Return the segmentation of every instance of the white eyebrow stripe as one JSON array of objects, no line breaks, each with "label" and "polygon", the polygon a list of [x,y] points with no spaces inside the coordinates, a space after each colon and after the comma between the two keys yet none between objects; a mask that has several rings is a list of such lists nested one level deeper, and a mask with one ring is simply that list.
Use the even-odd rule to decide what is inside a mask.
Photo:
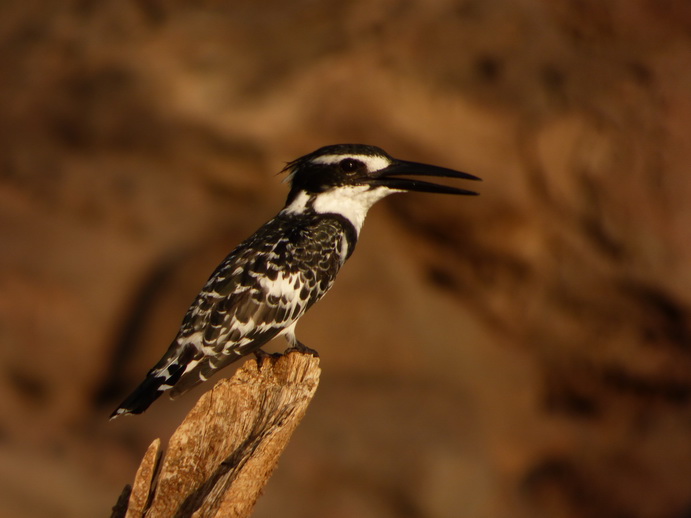
[{"label": "white eyebrow stripe", "polygon": [[337,163],[345,159],[351,159],[359,161],[365,164],[367,167],[368,172],[374,172],[385,168],[391,165],[391,161],[385,157],[381,156],[363,155],[354,154],[350,155],[340,154],[336,154],[330,155],[319,156],[311,160],[314,163],[323,164],[327,165]]}]

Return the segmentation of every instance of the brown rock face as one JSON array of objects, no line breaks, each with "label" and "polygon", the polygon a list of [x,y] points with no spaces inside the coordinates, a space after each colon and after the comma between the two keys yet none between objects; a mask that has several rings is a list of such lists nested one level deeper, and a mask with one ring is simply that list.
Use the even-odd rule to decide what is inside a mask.
[{"label": "brown rock face", "polygon": [[462,169],[484,178],[476,199],[411,195],[388,198],[371,212],[358,247],[332,292],[299,323],[299,339],[321,352],[322,385],[254,514],[259,517],[591,517],[680,518],[691,513],[691,179],[691,10],[686,1],[527,1],[181,2],[6,1],[0,5],[0,504],[1,516],[105,516],[153,437],[166,437],[206,387],[173,403],[159,400],[144,416],[108,423],[107,414],[168,346],[189,303],[223,255],[281,208],[286,189],[276,174],[287,161],[325,144],[354,141],[378,145],[398,157]]}]

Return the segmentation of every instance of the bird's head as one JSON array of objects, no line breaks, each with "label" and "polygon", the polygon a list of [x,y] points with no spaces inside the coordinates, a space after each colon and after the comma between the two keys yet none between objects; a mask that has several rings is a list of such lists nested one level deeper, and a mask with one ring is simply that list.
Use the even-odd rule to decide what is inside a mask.
[{"label": "bird's head", "polygon": [[480,179],[469,174],[441,167],[396,159],[378,147],[359,144],[340,144],[326,146],[288,163],[283,171],[287,172],[291,188],[284,211],[296,213],[302,212],[307,208],[319,213],[335,213],[344,215],[353,222],[358,232],[367,211],[375,202],[392,193],[409,191],[464,195],[476,195],[474,191],[404,177],[410,176],[443,177],[476,180]]}]

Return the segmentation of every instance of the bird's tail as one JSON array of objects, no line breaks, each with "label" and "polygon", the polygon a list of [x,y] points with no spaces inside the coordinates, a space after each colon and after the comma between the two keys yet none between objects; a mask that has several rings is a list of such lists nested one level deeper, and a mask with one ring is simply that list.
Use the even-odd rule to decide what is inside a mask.
[{"label": "bird's tail", "polygon": [[139,414],[146,410],[166,389],[171,387],[167,383],[167,379],[163,377],[156,377],[150,374],[145,379],[119,406],[110,416],[111,419],[126,414]]},{"label": "bird's tail", "polygon": [[139,414],[145,411],[154,401],[160,397],[162,393],[173,388],[185,371],[192,352],[194,348],[188,348],[183,350],[183,354],[173,357],[172,361],[168,358],[164,357],[158,365],[151,369],[144,380],[119,406],[110,416],[110,419],[123,415],[130,414]]}]

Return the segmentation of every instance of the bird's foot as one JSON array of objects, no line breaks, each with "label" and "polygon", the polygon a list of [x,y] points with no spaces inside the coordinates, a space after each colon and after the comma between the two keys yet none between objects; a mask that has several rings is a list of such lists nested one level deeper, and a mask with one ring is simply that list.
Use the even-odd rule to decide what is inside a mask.
[{"label": "bird's foot", "polygon": [[315,357],[319,357],[319,353],[317,351],[306,346],[299,341],[296,341],[293,345],[286,350],[284,354],[288,354],[292,352],[298,352],[303,354],[307,354],[311,355]]},{"label": "bird's foot", "polygon": [[253,352],[257,360],[258,365],[262,365],[264,359],[269,358],[274,358],[280,355],[276,354],[273,354],[267,353],[260,348],[254,351]]}]

